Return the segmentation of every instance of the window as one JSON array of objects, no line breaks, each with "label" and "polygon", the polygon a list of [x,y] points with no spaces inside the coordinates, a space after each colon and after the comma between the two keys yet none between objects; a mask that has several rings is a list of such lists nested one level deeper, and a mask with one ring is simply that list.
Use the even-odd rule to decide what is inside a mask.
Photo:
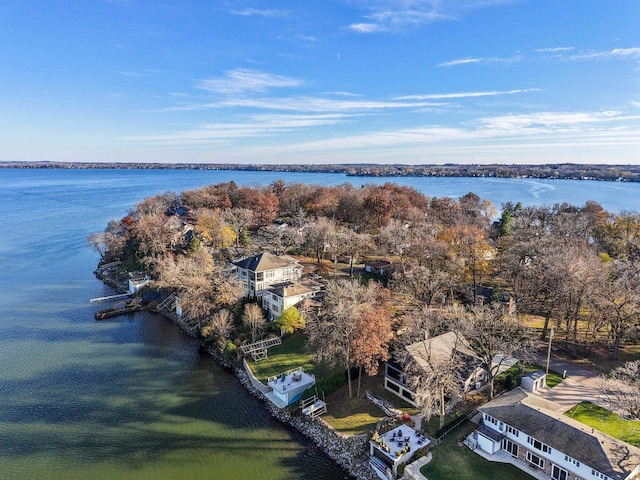
[{"label": "window", "polygon": [[551,478],[554,480],[568,480],[568,472],[554,464],[552,467],[551,474]]},{"label": "window", "polygon": [[268,272],[264,272],[264,278],[266,279],[273,278],[274,276],[274,272],[272,271],[266,271]]},{"label": "window", "polygon": [[507,426],[507,432],[513,435],[513,436],[518,437],[519,435],[519,431],[516,429],[508,425]]},{"label": "window", "polygon": [[530,452],[526,452],[526,457],[527,461],[533,465],[537,466],[540,468],[544,468],[544,460],[541,458],[535,455]]},{"label": "window", "polygon": [[578,467],[580,467],[580,462],[579,462],[571,457],[565,455],[565,461],[574,465]]},{"label": "window", "polygon": [[498,425],[498,421],[494,418],[486,414],[485,415],[485,421],[486,421],[493,424],[497,426]]},{"label": "window", "polygon": [[518,445],[510,440],[505,438],[502,442],[502,448],[509,453],[514,457],[517,458],[518,454]]},{"label": "window", "polygon": [[532,448],[534,448],[545,453],[551,453],[551,448],[545,444],[531,437],[528,437],[528,443],[534,447]]}]

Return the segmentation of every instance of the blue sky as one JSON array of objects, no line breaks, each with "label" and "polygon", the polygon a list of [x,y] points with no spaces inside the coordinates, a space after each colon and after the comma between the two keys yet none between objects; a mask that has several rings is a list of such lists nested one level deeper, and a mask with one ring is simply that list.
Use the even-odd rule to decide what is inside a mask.
[{"label": "blue sky", "polygon": [[279,1],[3,0],[0,4],[0,160],[255,163],[556,163],[560,162],[640,164],[640,2],[632,0],[314,0]]}]

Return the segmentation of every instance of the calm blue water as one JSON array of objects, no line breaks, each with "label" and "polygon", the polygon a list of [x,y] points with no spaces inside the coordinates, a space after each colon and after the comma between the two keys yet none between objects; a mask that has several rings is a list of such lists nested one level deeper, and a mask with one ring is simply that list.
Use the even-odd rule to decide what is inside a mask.
[{"label": "calm blue water", "polygon": [[[197,352],[197,345],[161,317],[141,313],[104,322],[95,322],[87,299],[112,293],[92,276],[98,256],[84,245],[87,234],[103,230],[109,219],[122,217],[142,198],[170,190],[175,191],[231,180],[241,184],[268,184],[276,179],[325,184],[384,182],[389,180],[352,177],[330,174],[288,174],[256,172],[135,170],[0,170],[0,388],[0,479],[73,479],[110,478],[153,479],[225,478],[252,479],[343,478],[341,471],[302,438],[271,419],[258,402],[241,389],[235,379]],[[602,182],[439,178],[395,178],[390,181],[414,187],[428,195],[458,197],[472,191],[498,205],[506,201],[521,201],[524,205],[563,202],[579,204],[595,199],[610,211],[640,210],[640,185]]]}]

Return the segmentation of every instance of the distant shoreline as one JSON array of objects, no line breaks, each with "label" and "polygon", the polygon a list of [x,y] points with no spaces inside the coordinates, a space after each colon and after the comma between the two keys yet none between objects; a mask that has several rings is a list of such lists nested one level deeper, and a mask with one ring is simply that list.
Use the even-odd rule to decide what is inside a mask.
[{"label": "distant shoreline", "polygon": [[215,170],[320,173],[331,173],[362,177],[437,177],[524,178],[569,180],[585,180],[627,182],[640,182],[640,165],[573,164],[569,163],[534,165],[470,164],[419,165],[385,164],[271,164],[264,165],[252,164],[179,163],[174,164],[158,163],[43,162],[0,162],[0,168],[23,169],[120,169],[137,170],[141,169],[190,170]]}]

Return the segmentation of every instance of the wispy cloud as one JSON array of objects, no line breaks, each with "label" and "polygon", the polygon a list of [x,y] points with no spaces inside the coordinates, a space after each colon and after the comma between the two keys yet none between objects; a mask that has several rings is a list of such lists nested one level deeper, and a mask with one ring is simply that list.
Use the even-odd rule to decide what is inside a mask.
[{"label": "wispy cloud", "polygon": [[369,12],[363,16],[364,21],[350,24],[346,28],[357,33],[366,34],[381,32],[399,32],[408,27],[414,27],[443,20],[455,19],[467,11],[494,6],[502,4],[512,3],[516,0],[449,0],[445,2],[438,0],[352,0],[350,4],[355,5]]},{"label": "wispy cloud", "polygon": [[543,48],[535,49],[534,51],[541,53],[551,53],[564,52],[574,50],[574,47],[552,47],[550,48]]},{"label": "wispy cloud", "polygon": [[523,55],[517,55],[515,56],[506,58],[494,57],[476,58],[470,57],[448,61],[435,65],[438,67],[451,67],[460,65],[471,64],[496,64],[494,63],[508,64],[518,62],[525,58]]},{"label": "wispy cloud", "polygon": [[238,69],[227,71],[223,77],[215,77],[202,80],[195,86],[212,94],[236,94],[246,92],[264,92],[270,89],[277,88],[287,88],[300,87],[304,85],[303,81],[295,78],[246,69]]},{"label": "wispy cloud", "polygon": [[416,101],[386,101],[339,99],[331,99],[308,96],[293,96],[285,98],[230,98],[219,102],[218,106],[255,108],[271,110],[306,112],[356,112],[395,109],[409,109],[447,105],[443,103]]},{"label": "wispy cloud", "polygon": [[285,10],[271,9],[263,9],[247,8],[237,10],[231,10],[228,12],[235,15],[244,16],[259,16],[263,17],[272,18],[285,17],[289,15],[289,12]]},{"label": "wispy cloud", "polygon": [[346,121],[350,116],[339,114],[313,115],[290,115],[276,114],[274,115],[256,115],[248,117],[246,121],[238,122],[211,123],[205,124],[193,129],[164,134],[125,137],[124,140],[162,145],[182,145],[226,143],[237,139],[270,136],[319,126],[334,125]]},{"label": "wispy cloud", "polygon": [[538,92],[542,90],[538,88],[532,88],[530,89],[517,89],[505,91],[489,91],[467,92],[461,92],[442,94],[433,94],[413,95],[398,97],[394,100],[427,100],[450,99],[456,99],[507,95],[511,95],[523,93]]},{"label": "wispy cloud", "polygon": [[573,55],[568,58],[571,60],[598,59],[640,59],[640,47],[633,47],[629,48],[621,48],[605,51],[590,51]]},{"label": "wispy cloud", "polygon": [[632,106],[640,108],[640,102],[638,101],[632,101],[630,102]]},{"label": "wispy cloud", "polygon": [[407,10],[390,10],[378,11],[365,16],[367,22],[355,23],[350,25],[346,28],[362,34],[380,32],[395,31],[408,26],[416,26],[421,24],[430,23],[447,17],[432,10],[428,11],[413,9]]},{"label": "wispy cloud", "polygon": [[466,58],[458,59],[438,64],[437,67],[448,67],[467,64],[472,64],[483,63],[485,59],[483,58],[474,58],[468,57]]},{"label": "wispy cloud", "polygon": [[621,144],[632,145],[640,145],[640,116],[624,116],[616,112],[540,112],[531,114],[486,117],[458,126],[447,126],[433,125],[401,129],[379,131],[358,135],[335,137],[281,147],[297,151],[351,151],[355,152],[380,148],[407,148],[413,145],[432,145],[463,147],[471,145],[475,148],[495,148],[499,145],[524,145],[563,144],[568,145],[595,144],[608,146]]}]

